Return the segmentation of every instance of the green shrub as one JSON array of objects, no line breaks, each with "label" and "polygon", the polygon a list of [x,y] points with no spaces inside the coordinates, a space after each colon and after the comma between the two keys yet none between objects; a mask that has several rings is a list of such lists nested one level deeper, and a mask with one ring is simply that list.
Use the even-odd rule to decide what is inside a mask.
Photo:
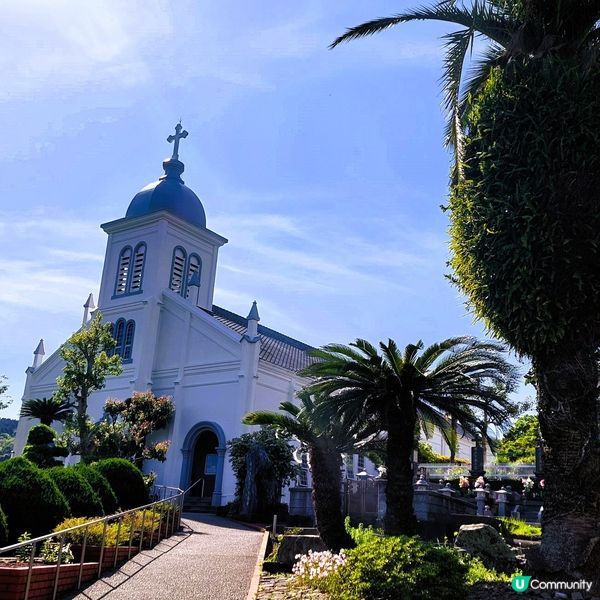
[{"label": "green shrub", "polygon": [[68,564],[73,562],[74,558],[73,554],[70,548],[69,542],[61,547],[60,542],[49,539],[46,539],[43,543],[40,550],[40,557],[43,563],[48,564],[56,564],[60,555],[62,564]]},{"label": "green shrub", "polygon": [[0,503],[7,517],[9,537],[9,543],[13,542],[25,531],[29,531],[33,537],[49,533],[54,526],[70,514],[70,510],[67,501],[54,482],[44,470],[40,469],[23,457],[16,457],[4,462],[0,463]]},{"label": "green shrub", "polygon": [[346,563],[335,573],[336,584],[329,588],[333,600],[360,600],[367,598],[382,600],[450,600],[463,597],[467,590],[465,581],[468,568],[459,557],[458,553],[452,549],[425,543],[416,538],[402,536],[378,538],[364,543],[347,552]]},{"label": "green shrub", "polygon": [[6,545],[8,540],[8,529],[6,516],[4,512],[0,506],[0,547]]},{"label": "green shrub", "polygon": [[61,461],[57,460],[58,457],[66,457],[68,454],[68,450],[60,446],[56,446],[55,442],[57,433],[52,428],[44,424],[40,424],[32,427],[29,432],[26,445],[23,451],[23,456],[39,467],[44,468],[62,465]]},{"label": "green shrub", "polygon": [[467,585],[471,585],[481,583],[510,582],[513,576],[521,573],[519,572],[509,575],[505,573],[499,573],[495,570],[487,567],[483,564],[479,558],[475,557],[470,557],[468,563],[468,572],[466,578]]},{"label": "green shrub", "polygon": [[153,510],[139,511],[134,512],[126,516],[124,520],[126,520],[129,528],[133,530],[133,540],[139,541],[143,531],[145,537],[148,537],[158,530],[161,522],[161,517],[160,510]]},{"label": "green shrub", "polygon": [[[130,530],[130,520],[124,519],[122,523],[120,533],[117,521],[109,523],[106,528],[105,541],[105,545],[111,547],[116,546],[117,538],[119,534],[119,544],[120,546],[129,544]],[[87,528],[87,546],[101,545],[104,528],[104,523],[95,523]],[[66,519],[55,527],[54,531],[57,532],[84,524],[94,519],[84,517]],[[65,541],[73,544],[82,545],[86,533],[86,529],[83,527],[65,534]]]},{"label": "green shrub", "polygon": [[145,485],[142,472],[129,461],[125,459],[116,458],[100,460],[91,466],[94,468],[107,479],[117,498],[120,508],[123,510],[134,508],[148,503],[149,499],[148,491]]},{"label": "green shrub", "polygon": [[70,507],[72,516],[77,517],[83,516],[92,517],[104,516],[102,504],[100,498],[81,473],[73,468],[66,468],[61,466],[49,469],[48,473],[65,497]]},{"label": "green shrub", "polygon": [[[18,562],[27,562],[30,560],[32,548],[32,544],[24,546],[19,547],[21,548],[16,549],[14,553],[16,557]],[[31,539],[31,534],[25,530],[17,539],[18,544],[19,543],[27,541]]]},{"label": "green shrub", "polygon": [[81,463],[72,468],[81,474],[99,496],[103,509],[105,515],[109,515],[113,514],[117,511],[118,505],[117,498],[108,480],[96,469]]},{"label": "green shrub", "polygon": [[365,527],[363,523],[359,523],[357,527],[352,527],[350,518],[348,515],[345,519],[345,526],[346,530],[354,542],[357,546],[361,544],[381,538],[384,534],[383,529],[375,529],[371,526]]}]

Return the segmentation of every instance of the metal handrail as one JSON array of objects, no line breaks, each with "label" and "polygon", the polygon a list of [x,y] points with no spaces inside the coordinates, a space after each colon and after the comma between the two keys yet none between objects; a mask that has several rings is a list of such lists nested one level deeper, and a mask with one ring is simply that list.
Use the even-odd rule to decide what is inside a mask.
[{"label": "metal handrail", "polygon": [[[103,523],[103,530],[97,575],[99,579],[103,567],[106,544],[106,533],[109,522],[118,520],[118,526],[113,567],[118,563],[120,535],[123,519],[128,516],[142,511],[142,521],[141,525],[139,551],[143,548],[146,517],[146,513],[149,509],[152,515],[150,544],[151,548],[154,537],[155,525],[155,514],[152,508],[159,505],[160,514],[158,524],[157,543],[161,538],[161,528],[163,512],[165,508],[165,503],[174,507],[167,515],[166,536],[174,533],[177,509],[181,515],[183,508],[183,500],[186,492],[178,488],[166,486],[154,486],[154,489],[163,489],[163,494],[158,493],[159,499],[138,507],[88,521],[79,525],[0,548],[0,555],[23,548],[31,548],[28,563],[28,572],[23,600],[28,600],[35,555],[39,544],[58,537],[59,546],[52,600],[56,599],[59,584],[60,568],[63,558],[63,550],[65,537],[71,532],[84,529],[84,535],[79,563],[79,569],[77,589],[81,588],[84,561],[90,526]],[[134,530],[133,525],[130,529],[129,539],[128,560],[131,556],[131,552]],[[169,525],[171,511],[173,515]]]},{"label": "metal handrail", "polygon": [[201,495],[201,497],[203,497],[204,491],[205,481],[204,477],[202,477],[197,480],[186,489],[183,493],[184,496],[196,485],[200,482],[202,482]]}]

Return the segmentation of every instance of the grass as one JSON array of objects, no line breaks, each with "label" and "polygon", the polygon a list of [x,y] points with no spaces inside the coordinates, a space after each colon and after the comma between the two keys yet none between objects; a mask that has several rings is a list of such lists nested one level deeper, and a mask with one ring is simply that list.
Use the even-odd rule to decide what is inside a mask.
[{"label": "grass", "polygon": [[499,519],[502,525],[503,533],[517,537],[532,539],[538,539],[541,535],[541,527],[537,525],[533,525],[520,520],[508,517],[500,517]]}]

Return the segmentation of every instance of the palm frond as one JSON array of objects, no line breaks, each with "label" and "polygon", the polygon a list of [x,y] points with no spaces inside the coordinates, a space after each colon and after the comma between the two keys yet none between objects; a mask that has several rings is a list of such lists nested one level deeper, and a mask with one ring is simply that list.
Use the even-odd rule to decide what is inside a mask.
[{"label": "palm frond", "polygon": [[410,12],[397,14],[390,17],[378,18],[348,29],[344,34],[335,39],[329,48],[333,48],[342,43],[376,34],[399,24],[413,21],[434,20],[457,24],[469,28],[473,27],[498,43],[507,43],[510,39],[506,31],[512,20],[502,7],[482,0],[475,0],[473,4],[469,9],[449,2],[439,2],[434,5],[417,8]]},{"label": "palm frond", "polygon": [[313,440],[313,434],[304,424],[296,419],[288,417],[282,414],[271,411],[254,411],[246,414],[241,422],[248,425],[262,425],[273,426],[284,431],[288,434],[303,442],[308,443]]},{"label": "palm frond", "polygon": [[442,79],[443,105],[447,115],[447,121],[445,135],[445,145],[454,147],[455,167],[459,180],[463,178],[462,166],[463,160],[463,130],[460,115],[460,91],[462,77],[465,61],[470,48],[472,52],[475,30],[471,27],[444,35],[446,49]]}]

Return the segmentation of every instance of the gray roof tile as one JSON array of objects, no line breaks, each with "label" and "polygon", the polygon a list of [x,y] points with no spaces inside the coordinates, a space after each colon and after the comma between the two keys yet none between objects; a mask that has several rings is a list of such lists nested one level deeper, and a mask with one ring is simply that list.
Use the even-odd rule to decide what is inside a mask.
[{"label": "gray roof tile", "polygon": [[[259,324],[258,333],[261,340],[260,359],[283,368],[294,372],[306,367],[315,362],[314,358],[310,357],[309,353],[315,349],[311,346]],[[246,334],[247,326],[247,320],[243,317],[220,307],[213,305],[212,316],[220,322],[242,336]]]}]

